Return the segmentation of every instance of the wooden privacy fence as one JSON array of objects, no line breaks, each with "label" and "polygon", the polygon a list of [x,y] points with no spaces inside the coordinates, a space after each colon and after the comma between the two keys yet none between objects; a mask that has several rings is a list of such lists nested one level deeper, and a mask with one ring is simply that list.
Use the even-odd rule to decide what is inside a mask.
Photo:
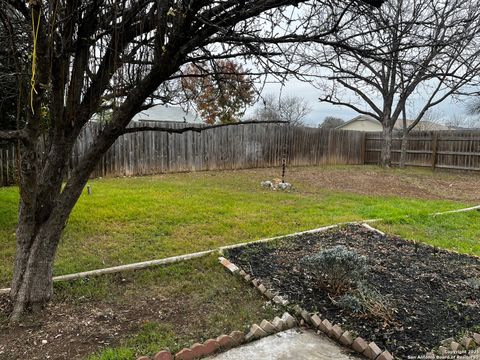
[{"label": "wooden privacy fence", "polygon": [[[152,131],[127,134],[119,138],[101,160],[91,177],[149,175],[158,173],[281,166],[283,157],[286,156],[288,165],[293,166],[329,164],[375,164],[380,161],[381,133],[367,133],[361,132],[297,127],[275,124],[246,124],[217,128],[200,132],[186,132],[182,134],[172,134]],[[407,151],[407,165],[449,169],[470,170],[480,170],[480,131],[424,131],[411,133]],[[0,186],[13,184],[16,180],[17,163],[15,146],[11,144],[0,144]],[[101,124],[91,122],[84,129],[75,146],[70,164],[70,168],[79,162],[101,128]],[[180,128],[193,125],[177,122],[140,122],[131,126],[156,126],[174,128]],[[393,164],[398,164],[400,153],[401,139],[394,136],[392,151]]]},{"label": "wooden privacy fence", "polygon": [[[92,177],[146,175],[173,172],[252,168],[276,166],[281,166],[284,153],[287,158],[287,164],[292,166],[327,164],[362,164],[361,150],[365,137],[360,133],[353,134],[342,131],[294,127],[275,124],[246,124],[242,125],[222,127],[199,132],[186,132],[182,134],[172,134],[152,131],[128,134],[119,138],[102,159],[92,175]],[[76,145],[72,159],[72,165],[79,161],[96,133],[101,129],[97,124],[90,124],[84,131],[80,140]],[[132,126],[156,126],[178,128],[192,125],[178,122],[143,122]]]},{"label": "wooden privacy fence", "polygon": [[[277,124],[246,124],[216,128],[200,132],[186,132],[182,134],[172,134],[154,131],[133,133],[120,137],[103,157],[91,177],[148,175],[161,173],[208,170],[253,168],[260,167],[281,166],[283,157],[286,156],[288,165],[294,166],[328,164],[363,164],[362,151],[364,140],[364,134],[333,130],[294,127]],[[2,145],[0,149],[0,186],[10,185],[16,181],[16,153],[13,145]],[[101,129],[101,124],[91,122],[84,129],[74,148],[73,155],[70,162],[70,168],[77,164],[84,155],[96,135]],[[176,122],[140,122],[131,126],[155,126],[173,128],[181,128],[187,126],[204,126],[200,124],[195,125]]]},{"label": "wooden privacy fence", "polygon": [[16,171],[17,167],[17,153],[15,144],[9,143],[0,144],[0,186],[5,186],[14,184],[17,180],[17,175]]},{"label": "wooden privacy fence", "polygon": [[[454,131],[415,131],[410,133],[406,153],[406,165],[411,166],[416,166],[446,169],[467,170],[480,170],[480,131],[476,130],[462,131],[456,130]],[[370,164],[374,164],[379,163],[381,150],[382,138],[382,133],[371,132],[365,134],[365,163]],[[398,135],[393,137],[392,150],[392,163],[395,165],[399,163],[401,150],[401,139]]]}]

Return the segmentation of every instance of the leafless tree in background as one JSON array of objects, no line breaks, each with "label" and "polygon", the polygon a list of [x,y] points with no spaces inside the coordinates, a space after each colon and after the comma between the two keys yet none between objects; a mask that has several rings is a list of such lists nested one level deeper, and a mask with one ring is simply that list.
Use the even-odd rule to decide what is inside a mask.
[{"label": "leafless tree in background", "polygon": [[324,118],[323,122],[318,125],[319,128],[330,129],[335,128],[345,123],[346,122],[342,119],[337,117],[332,116],[328,116]]},{"label": "leafless tree in background", "polygon": [[[0,140],[13,140],[21,142],[20,201],[16,238],[17,244],[10,296],[13,302],[12,321],[16,321],[26,309],[39,310],[52,296],[52,267],[58,244],[67,220],[91,173],[101,158],[119,136],[136,131],[166,131],[170,132],[203,131],[208,128],[167,129],[143,127],[132,128],[127,126],[135,114],[157,102],[170,103],[175,82],[188,74],[188,65],[213,60],[243,57],[256,67],[258,72],[279,75],[297,71],[290,57],[299,42],[335,42],[327,37],[349,23],[355,17],[350,12],[363,12],[368,4],[380,5],[381,0],[346,1],[324,0],[309,2],[294,0],[168,0],[163,1],[143,0],[32,0],[28,2],[17,0],[0,0],[0,17],[13,26],[9,39],[11,59],[19,59],[23,44],[13,34],[29,34],[28,52],[31,63],[18,71],[27,74],[31,85],[20,101],[25,125],[15,130],[0,129]],[[67,170],[73,147],[83,128],[93,116],[106,108],[110,109],[110,115],[90,147],[74,168]]]},{"label": "leafless tree in background", "polygon": [[[391,163],[392,131],[397,120],[410,118],[414,121],[403,129],[403,137],[406,141],[409,133],[419,122],[427,111],[450,97],[477,93],[478,76],[480,72],[480,8],[476,0],[447,0],[443,1],[421,0],[388,0],[375,15],[367,13],[358,16],[351,26],[344,27],[333,36],[336,41],[342,41],[348,47],[318,47],[314,49],[306,47],[298,59],[299,63],[311,65],[313,69],[317,66],[320,79],[318,86],[322,92],[321,101],[332,104],[346,106],[362,114],[368,115],[380,121],[383,127],[383,144],[381,154],[381,164],[388,167]],[[407,114],[407,101],[414,97],[422,104],[417,114]],[[371,57],[354,50],[375,49],[375,55]]]},{"label": "leafless tree in background", "polygon": [[480,116],[475,116],[475,114],[467,115],[469,114],[455,114],[446,120],[445,124],[450,127],[452,128],[459,129],[476,129],[480,128]]},{"label": "leafless tree in background", "polygon": [[471,121],[471,126],[469,127],[480,128],[480,96],[474,99],[468,106],[468,112],[471,117],[469,121]]},{"label": "leafless tree in background", "polygon": [[271,93],[264,95],[254,113],[254,119],[264,121],[274,121],[276,120],[286,122],[294,126],[300,126],[304,125],[304,118],[311,112],[311,108],[306,100],[297,96],[287,95],[278,97]]}]

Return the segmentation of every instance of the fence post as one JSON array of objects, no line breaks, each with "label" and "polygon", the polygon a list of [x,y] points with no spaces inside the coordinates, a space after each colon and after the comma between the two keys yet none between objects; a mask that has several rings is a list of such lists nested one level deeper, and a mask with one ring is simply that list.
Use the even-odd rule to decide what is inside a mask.
[{"label": "fence post", "polygon": [[5,185],[3,179],[3,171],[4,165],[3,150],[4,149],[0,148],[0,186],[4,186]]},{"label": "fence post", "polygon": [[361,164],[364,165],[365,163],[366,157],[366,153],[367,139],[366,132],[362,132],[361,147]]},{"label": "fence post", "polygon": [[435,170],[437,159],[437,153],[438,137],[437,133],[432,132],[432,157],[431,162],[432,166],[432,170]]}]

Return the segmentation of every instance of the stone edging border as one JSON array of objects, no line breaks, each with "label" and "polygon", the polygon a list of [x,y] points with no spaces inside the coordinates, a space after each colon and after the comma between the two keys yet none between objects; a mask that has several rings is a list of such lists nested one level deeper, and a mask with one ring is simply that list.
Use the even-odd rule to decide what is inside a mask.
[{"label": "stone edging border", "polygon": [[[372,360],[393,360],[394,358],[390,352],[386,350],[382,351],[374,342],[368,342],[360,337],[353,338],[351,332],[343,330],[339,324],[333,324],[327,319],[322,319],[316,314],[311,314],[297,305],[293,305],[293,310],[296,316],[300,318],[300,324],[307,324],[316,329],[318,333],[322,332],[332,339],[344,346],[349,347],[358,353]],[[287,306],[290,303],[280,295],[274,293],[263,285],[259,279],[254,278],[249,274],[234,264],[224,257],[220,257],[219,261],[228,271],[243,278],[247,283],[251,283],[263,296],[279,305]],[[251,329],[249,334],[253,332]]]},{"label": "stone edging border", "polygon": [[202,343],[194,343],[190,348],[185,348],[174,354],[167,350],[163,350],[155,354],[153,358],[146,356],[137,357],[137,360],[190,360],[197,359],[212,355],[219,352],[225,351],[257,339],[296,327],[298,324],[295,318],[286,311],[281,318],[276,317],[270,322],[264,319],[259,325],[254,324],[250,327],[250,331],[246,335],[240,331],[233,331],[228,335],[224,334],[214,339],[209,339]]},{"label": "stone edging border", "polygon": [[480,358],[480,334],[473,332],[468,336],[464,336],[459,342],[455,341],[455,338],[449,338],[441,341],[439,346],[435,351],[427,352],[424,359],[462,359],[462,356],[466,356],[466,359],[473,359],[471,351],[475,351],[475,355],[478,355]]}]

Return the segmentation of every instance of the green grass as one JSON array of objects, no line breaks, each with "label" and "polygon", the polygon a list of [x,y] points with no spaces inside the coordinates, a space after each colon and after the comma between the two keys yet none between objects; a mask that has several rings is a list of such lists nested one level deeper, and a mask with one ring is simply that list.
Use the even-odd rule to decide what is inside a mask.
[{"label": "green grass", "polygon": [[[211,249],[220,246],[309,229],[335,223],[372,218],[398,218],[407,214],[424,215],[433,211],[447,210],[468,205],[450,201],[414,199],[390,196],[368,196],[345,192],[328,191],[305,180],[295,182],[295,171],[300,174],[303,169],[297,169],[290,175],[297,190],[291,193],[267,191],[259,186],[261,180],[277,176],[276,168],[256,171],[232,171],[177,174],[153,177],[102,179],[91,181],[92,195],[83,194],[71,215],[60,244],[53,272],[57,275]],[[6,285],[11,277],[15,246],[14,234],[17,214],[18,192],[15,187],[0,188],[0,284]],[[312,171],[330,171],[319,167]]]},{"label": "green grass", "polygon": [[480,211],[471,211],[469,212],[448,214],[437,216],[419,215],[407,217],[394,218],[380,223],[375,223],[374,227],[378,228],[387,233],[397,235],[403,238],[428,243],[435,246],[456,251],[458,252],[480,256]]},{"label": "green grass", "polygon": [[[92,195],[83,194],[73,212],[61,241],[54,268],[55,275],[165,257],[214,248],[224,245],[304,230],[340,222],[374,218],[387,219],[373,225],[389,233],[470,254],[480,255],[480,212],[473,212],[431,217],[428,213],[465,207],[472,204],[443,200],[430,200],[392,196],[376,196],[374,187],[370,196],[353,193],[327,190],[312,177],[317,172],[344,171],[347,178],[350,171],[373,171],[396,176],[409,181],[427,181],[430,176],[451,177],[417,170],[381,170],[377,167],[336,167],[298,168],[291,171],[290,180],[297,187],[293,193],[275,192],[259,188],[260,181],[278,176],[276,169],[193,173],[137,178],[98,179],[90,182]],[[279,310],[267,306],[255,291],[221,269],[214,255],[168,266],[55,284],[54,301],[81,307],[101,303],[135,310],[135,301],[149,301],[153,298],[168,299],[161,306],[179,313],[178,318],[171,314],[160,321],[147,314],[142,319],[140,307],[134,328],[120,335],[112,346],[89,356],[87,360],[131,360],[140,355],[151,355],[161,349],[167,348],[174,352],[191,345],[233,330],[245,330],[250,324],[274,317]],[[0,285],[7,285],[10,278],[15,246],[15,230],[18,201],[17,188],[0,188]]]},{"label": "green grass", "polygon": [[[269,319],[282,314],[280,310],[267,305],[257,291],[222,269],[214,255],[162,267],[152,268],[134,272],[127,272],[71,282],[55,284],[55,302],[65,302],[86,306],[100,302],[108,303],[108,307],[115,308],[120,307],[124,309],[128,306],[132,314],[142,311],[143,306],[154,306],[165,311],[169,307],[174,310],[164,317],[161,322],[155,321],[150,313],[138,315],[139,327],[127,336],[119,334],[121,340],[117,346],[104,349],[90,356],[88,360],[104,360],[111,359],[130,360],[142,355],[152,355],[162,349],[167,349],[176,352],[197,342],[201,342],[235,330],[245,331],[253,323],[258,323],[264,318]],[[167,300],[167,304],[152,301],[152,298]],[[144,304],[146,300],[148,305],[143,305],[135,309],[136,303]]]}]

